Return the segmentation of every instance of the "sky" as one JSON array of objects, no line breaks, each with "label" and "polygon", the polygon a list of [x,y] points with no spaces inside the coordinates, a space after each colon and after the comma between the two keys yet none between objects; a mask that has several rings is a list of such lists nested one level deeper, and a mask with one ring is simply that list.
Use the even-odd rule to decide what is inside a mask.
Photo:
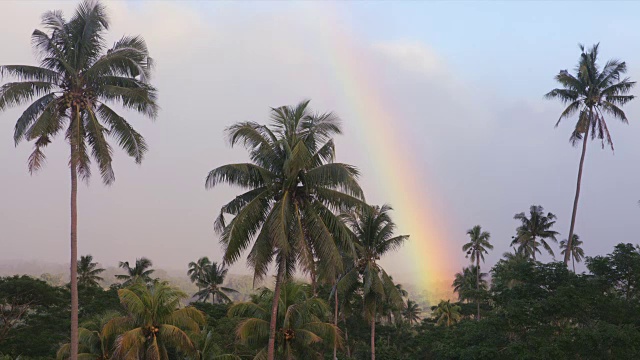
[{"label": "sky", "polygon": [[[205,255],[215,261],[222,259],[213,221],[221,206],[238,194],[238,189],[223,187],[205,191],[204,179],[208,171],[223,164],[248,160],[243,148],[229,148],[222,131],[237,121],[267,122],[269,108],[310,99],[313,110],[334,112],[342,118],[343,134],[336,139],[338,161],[355,165],[362,171],[361,183],[370,204],[391,203],[399,233],[412,235],[407,245],[381,261],[398,280],[429,289],[450,285],[453,275],[469,262],[459,248],[467,241],[466,231],[477,223],[490,233],[495,249],[486,257],[487,269],[507,250],[518,224],[512,217],[535,203],[558,215],[556,228],[564,239],[568,232],[580,150],[570,146],[571,120],[554,127],[563,106],[542,96],[556,86],[553,77],[561,69],[573,70],[580,52],[577,44],[601,43],[601,59],[618,58],[626,60],[632,80],[640,77],[640,49],[635,45],[637,30],[633,16],[640,11],[640,3],[556,2],[365,2],[106,2],[111,20],[110,43],[125,34],[141,34],[157,64],[152,82],[159,90],[161,111],[155,123],[130,112],[125,115],[147,139],[150,150],[141,166],[117,150],[115,158],[116,183],[106,188],[97,177],[79,188],[79,252],[108,265],[146,255],[159,267],[186,270],[187,263]],[[13,126],[22,109],[18,108],[0,113],[0,262],[33,261],[60,263],[68,262],[69,192],[68,147],[60,137],[47,150],[47,165],[31,177],[25,164],[32,144],[13,145]],[[633,231],[640,217],[640,99],[625,106],[630,125],[609,119],[616,152],[589,143],[576,228],[587,255],[607,254],[619,242],[638,243]],[[2,2],[0,31],[3,35],[0,64],[35,64],[29,37],[45,10],[60,9],[71,15],[76,2]],[[244,262],[231,266],[231,272],[248,273]]]}]

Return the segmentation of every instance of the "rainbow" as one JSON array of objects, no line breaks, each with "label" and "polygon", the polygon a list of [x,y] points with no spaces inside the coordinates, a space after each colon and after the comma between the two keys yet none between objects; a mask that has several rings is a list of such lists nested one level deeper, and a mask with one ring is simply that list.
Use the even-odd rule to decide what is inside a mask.
[{"label": "rainbow", "polygon": [[[410,240],[401,253],[411,258],[411,275],[415,284],[431,303],[443,297],[451,297],[451,285],[460,250],[451,245],[439,219],[442,215],[430,203],[430,195],[426,190],[429,186],[414,170],[416,164],[423,164],[414,154],[402,151],[402,143],[394,125],[396,121],[391,110],[390,97],[383,97],[383,91],[375,83],[376,74],[363,56],[359,56],[356,45],[348,29],[343,28],[337,17],[335,9],[330,9],[328,19],[332,19],[332,23],[316,31],[320,40],[326,48],[329,62],[336,75],[336,90],[345,103],[341,104],[350,110],[350,114],[355,116],[344,120],[356,122],[366,148],[366,152],[376,159],[375,174],[364,174],[377,180],[376,187],[382,191],[384,202],[391,204],[394,209],[393,217],[398,225],[399,233],[410,235]],[[409,174],[412,176],[398,176],[398,174]]]}]

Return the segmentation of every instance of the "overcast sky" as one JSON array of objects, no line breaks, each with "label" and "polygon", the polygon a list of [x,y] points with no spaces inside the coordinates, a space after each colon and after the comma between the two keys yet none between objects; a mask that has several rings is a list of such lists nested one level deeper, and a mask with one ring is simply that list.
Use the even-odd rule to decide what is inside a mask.
[{"label": "overcast sky", "polygon": [[[227,147],[222,130],[236,121],[267,121],[269,106],[289,105],[310,97],[314,110],[335,112],[343,118],[344,135],[337,139],[338,160],[359,166],[363,174],[362,182],[370,202],[396,204],[396,212],[403,199],[385,197],[387,193],[375,179],[375,168],[388,166],[368,156],[375,145],[359,125],[361,121],[336,90],[337,78],[323,35],[336,33],[329,28],[339,23],[343,39],[328,39],[352,44],[357,63],[369,64],[379,76],[371,82],[383,96],[381,106],[394,114],[396,132],[407,155],[413,160],[412,173],[396,175],[416,177],[434,198],[424,209],[437,209],[437,223],[446,228],[442,239],[428,245],[454,271],[467,263],[459,248],[466,240],[465,230],[479,223],[491,233],[495,249],[486,259],[491,266],[507,249],[517,223],[512,216],[538,203],[558,216],[557,231],[567,237],[580,152],[568,144],[572,121],[553,129],[562,105],[542,99],[544,94],[556,86],[552,77],[561,69],[573,69],[579,55],[577,44],[601,42],[601,61],[614,57],[626,60],[633,80],[640,77],[640,49],[637,45],[637,2],[575,4],[544,2],[353,2],[349,3],[277,2],[107,2],[111,19],[110,42],[126,33],[143,35],[157,64],[153,82],[160,91],[161,112],[155,124],[132,113],[127,117],[147,139],[151,149],[140,167],[118,150],[115,159],[116,183],[107,188],[97,178],[79,188],[79,250],[108,265],[146,255],[158,266],[178,270],[202,255],[220,261],[220,249],[211,224],[221,205],[236,195],[238,190],[222,187],[209,192],[204,189],[204,177],[214,166],[247,160],[245,151]],[[13,126],[22,109],[13,109],[0,115],[0,261],[37,260],[59,263],[68,262],[69,193],[68,148],[61,137],[47,149],[48,163],[37,175],[30,176],[25,165],[32,144],[13,145]],[[608,120],[617,151],[601,150],[599,143],[589,143],[576,230],[580,234],[587,255],[607,254],[617,242],[637,242],[634,231],[640,218],[640,99],[625,107],[631,125]],[[34,64],[29,35],[39,24],[41,12],[60,8],[70,15],[76,2],[4,2],[0,3],[1,64]],[[404,281],[417,281],[429,275],[413,273],[416,246],[409,246],[383,262]],[[243,263],[232,266],[232,272],[247,272]],[[399,232],[411,234],[411,229],[401,228]]]}]

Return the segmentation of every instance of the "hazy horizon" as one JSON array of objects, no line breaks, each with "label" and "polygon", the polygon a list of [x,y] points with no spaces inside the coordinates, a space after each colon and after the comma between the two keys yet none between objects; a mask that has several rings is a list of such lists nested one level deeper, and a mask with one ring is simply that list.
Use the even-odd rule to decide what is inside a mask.
[{"label": "hazy horizon", "polygon": [[[79,254],[92,254],[97,262],[113,266],[145,255],[160,269],[182,269],[202,255],[219,262],[222,255],[212,223],[221,206],[238,194],[237,189],[222,186],[210,191],[203,189],[206,172],[225,163],[248,161],[246,150],[229,147],[222,130],[237,121],[267,122],[269,108],[311,99],[311,107],[318,111],[333,111],[342,118],[343,135],[336,137],[338,161],[356,165],[362,172],[361,182],[369,203],[393,205],[399,233],[413,233],[396,214],[407,214],[402,197],[388,198],[386,188],[397,184],[380,182],[375,173],[390,166],[369,155],[374,147],[397,146],[413,160],[412,172],[393,176],[411,177],[431,195],[424,208],[434,215],[430,220],[445,229],[441,239],[419,239],[381,261],[393,276],[420,284],[431,275],[417,273],[413,262],[426,255],[441,257],[451,277],[436,281],[453,281],[453,273],[468,264],[460,248],[467,240],[466,231],[477,223],[490,232],[495,249],[487,257],[487,270],[507,250],[517,224],[512,216],[537,203],[558,216],[559,240],[567,237],[580,151],[567,142],[574,123],[570,120],[553,129],[563,105],[543,99],[543,95],[557,85],[553,78],[561,68],[572,71],[580,53],[576,43],[601,43],[600,62],[617,57],[627,62],[632,80],[640,79],[640,50],[634,45],[635,35],[620,26],[640,11],[640,3],[621,3],[615,8],[604,7],[595,14],[568,3],[446,2],[405,3],[361,2],[342,3],[118,2],[105,1],[111,21],[109,43],[126,34],[143,36],[157,65],[151,82],[159,89],[160,115],[155,123],[129,112],[127,117],[146,138],[151,149],[140,167],[118,149],[114,149],[115,184],[106,188],[94,173],[89,186],[79,185]],[[0,113],[0,200],[0,261],[38,261],[62,264],[69,262],[69,190],[68,149],[61,135],[47,148],[47,165],[31,177],[25,165],[33,144],[23,143],[14,148],[13,127],[24,106]],[[625,106],[630,125],[608,118],[616,154],[594,142],[588,148],[576,227],[587,256],[610,253],[618,242],[639,242],[631,236],[640,217],[640,141],[640,99]],[[353,48],[353,61],[367,66],[377,75],[371,82],[383,96],[381,107],[391,112],[399,144],[379,143],[359,125],[365,122],[338,90],[343,86],[323,38],[331,24],[339,23]],[[30,41],[31,32],[40,26],[40,13],[59,8],[69,16],[78,2],[3,2],[0,30],[5,35],[0,64],[36,64]],[[231,267],[231,273],[248,274],[243,260]],[[577,25],[599,16],[598,29]],[[427,249],[431,254],[416,254],[417,249]]]}]

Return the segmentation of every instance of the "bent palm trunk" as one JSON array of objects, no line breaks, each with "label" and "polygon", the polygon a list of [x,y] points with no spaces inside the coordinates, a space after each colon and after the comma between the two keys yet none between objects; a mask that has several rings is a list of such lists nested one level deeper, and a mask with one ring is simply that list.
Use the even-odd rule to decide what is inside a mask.
[{"label": "bent palm trunk", "polygon": [[275,360],[275,340],[277,320],[277,315],[282,283],[284,278],[285,265],[283,258],[278,266],[278,270],[277,274],[273,300],[271,312],[271,316],[269,330],[268,355],[268,360]]},{"label": "bent palm trunk", "polygon": [[[565,266],[569,266],[568,265],[570,253],[569,249],[572,249],[572,242],[579,198],[583,168],[586,153],[587,143],[589,131],[589,126],[586,126],[586,130],[584,134],[583,145],[578,174],[577,180],[576,191],[574,202],[569,234],[567,241],[567,251],[565,252],[564,261]],[[590,109],[589,120],[589,124],[591,121],[591,111]]]},{"label": "bent palm trunk", "polygon": [[77,267],[77,180],[77,170],[76,165],[73,160],[76,156],[76,150],[72,144],[71,149],[72,152],[71,157],[72,161],[71,168],[71,198],[70,202],[71,214],[71,227],[70,231],[71,243],[70,280],[71,294],[71,339],[70,360],[78,360],[78,338],[79,334],[78,329],[78,309],[79,305],[78,300]]}]

